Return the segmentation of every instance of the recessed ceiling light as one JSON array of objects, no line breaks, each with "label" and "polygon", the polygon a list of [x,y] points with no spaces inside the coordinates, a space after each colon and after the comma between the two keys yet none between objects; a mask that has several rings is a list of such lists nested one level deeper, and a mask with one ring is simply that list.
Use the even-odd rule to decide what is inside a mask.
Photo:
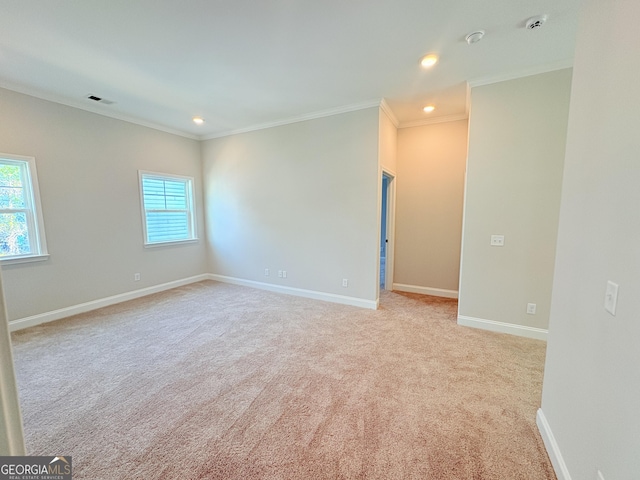
[{"label": "recessed ceiling light", "polygon": [[193,122],[198,125],[202,125],[204,123],[204,119],[201,117],[195,116],[197,117],[193,117]]},{"label": "recessed ceiling light", "polygon": [[424,107],[423,110],[425,113],[430,113],[434,111],[435,110],[435,106],[431,105],[428,105]]},{"label": "recessed ceiling light", "polygon": [[429,68],[435,65],[438,61],[439,57],[435,54],[428,54],[421,59],[421,65],[425,68]]},{"label": "recessed ceiling light", "polygon": [[486,33],[482,30],[478,30],[470,33],[465,37],[465,39],[469,45],[479,42],[483,37]]}]

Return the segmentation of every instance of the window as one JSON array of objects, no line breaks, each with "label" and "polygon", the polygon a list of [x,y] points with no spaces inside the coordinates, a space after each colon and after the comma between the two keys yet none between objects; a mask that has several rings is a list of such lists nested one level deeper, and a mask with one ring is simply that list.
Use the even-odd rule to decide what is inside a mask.
[{"label": "window", "polygon": [[39,197],[35,160],[33,157],[25,157],[0,153],[0,259],[4,263],[16,263],[26,261],[43,260],[48,257],[46,247],[43,222]]},{"label": "window", "polygon": [[143,216],[143,220],[145,232],[145,245],[152,245],[176,242],[192,241],[197,239],[195,229],[193,201],[193,178],[139,171]]}]

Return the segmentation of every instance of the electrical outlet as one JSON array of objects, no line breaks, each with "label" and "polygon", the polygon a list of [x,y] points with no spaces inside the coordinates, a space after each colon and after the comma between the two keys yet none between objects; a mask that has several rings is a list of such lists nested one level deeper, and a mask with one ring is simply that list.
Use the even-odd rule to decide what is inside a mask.
[{"label": "electrical outlet", "polygon": [[264,273],[265,276],[269,276],[270,274],[270,272],[268,268],[265,268]]},{"label": "electrical outlet", "polygon": [[287,278],[287,271],[285,270],[282,271],[282,276],[283,278]]},{"label": "electrical outlet", "polygon": [[526,313],[532,315],[536,314],[536,304],[534,303],[528,303],[527,306]]},{"label": "electrical outlet", "polygon": [[283,278],[283,272],[282,270],[278,270],[278,276],[279,278]]},{"label": "electrical outlet", "polygon": [[348,287],[348,279],[343,279],[342,282],[342,287]]},{"label": "electrical outlet", "polygon": [[134,281],[140,281],[140,277],[141,279],[140,273],[135,273],[134,276]]}]

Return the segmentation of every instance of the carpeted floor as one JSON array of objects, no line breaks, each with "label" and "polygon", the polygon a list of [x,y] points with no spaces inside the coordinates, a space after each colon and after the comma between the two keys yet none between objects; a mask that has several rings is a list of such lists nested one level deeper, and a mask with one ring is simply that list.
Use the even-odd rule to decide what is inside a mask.
[{"label": "carpeted floor", "polygon": [[72,455],[75,479],[474,479],[556,479],[534,422],[540,399],[545,346],[543,342],[456,326],[456,301],[417,295],[382,292],[381,309],[373,311],[212,282],[203,282],[14,333],[12,339],[29,455]]}]

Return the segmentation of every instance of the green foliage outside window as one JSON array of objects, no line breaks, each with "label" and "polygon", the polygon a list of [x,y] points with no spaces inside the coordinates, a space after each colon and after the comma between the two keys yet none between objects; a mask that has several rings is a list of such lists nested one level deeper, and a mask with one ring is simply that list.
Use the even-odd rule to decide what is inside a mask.
[{"label": "green foliage outside window", "polygon": [[25,191],[23,183],[25,168],[19,165],[0,163],[0,257],[5,256],[23,255],[32,253],[29,238],[27,211],[27,204],[25,200]]}]

